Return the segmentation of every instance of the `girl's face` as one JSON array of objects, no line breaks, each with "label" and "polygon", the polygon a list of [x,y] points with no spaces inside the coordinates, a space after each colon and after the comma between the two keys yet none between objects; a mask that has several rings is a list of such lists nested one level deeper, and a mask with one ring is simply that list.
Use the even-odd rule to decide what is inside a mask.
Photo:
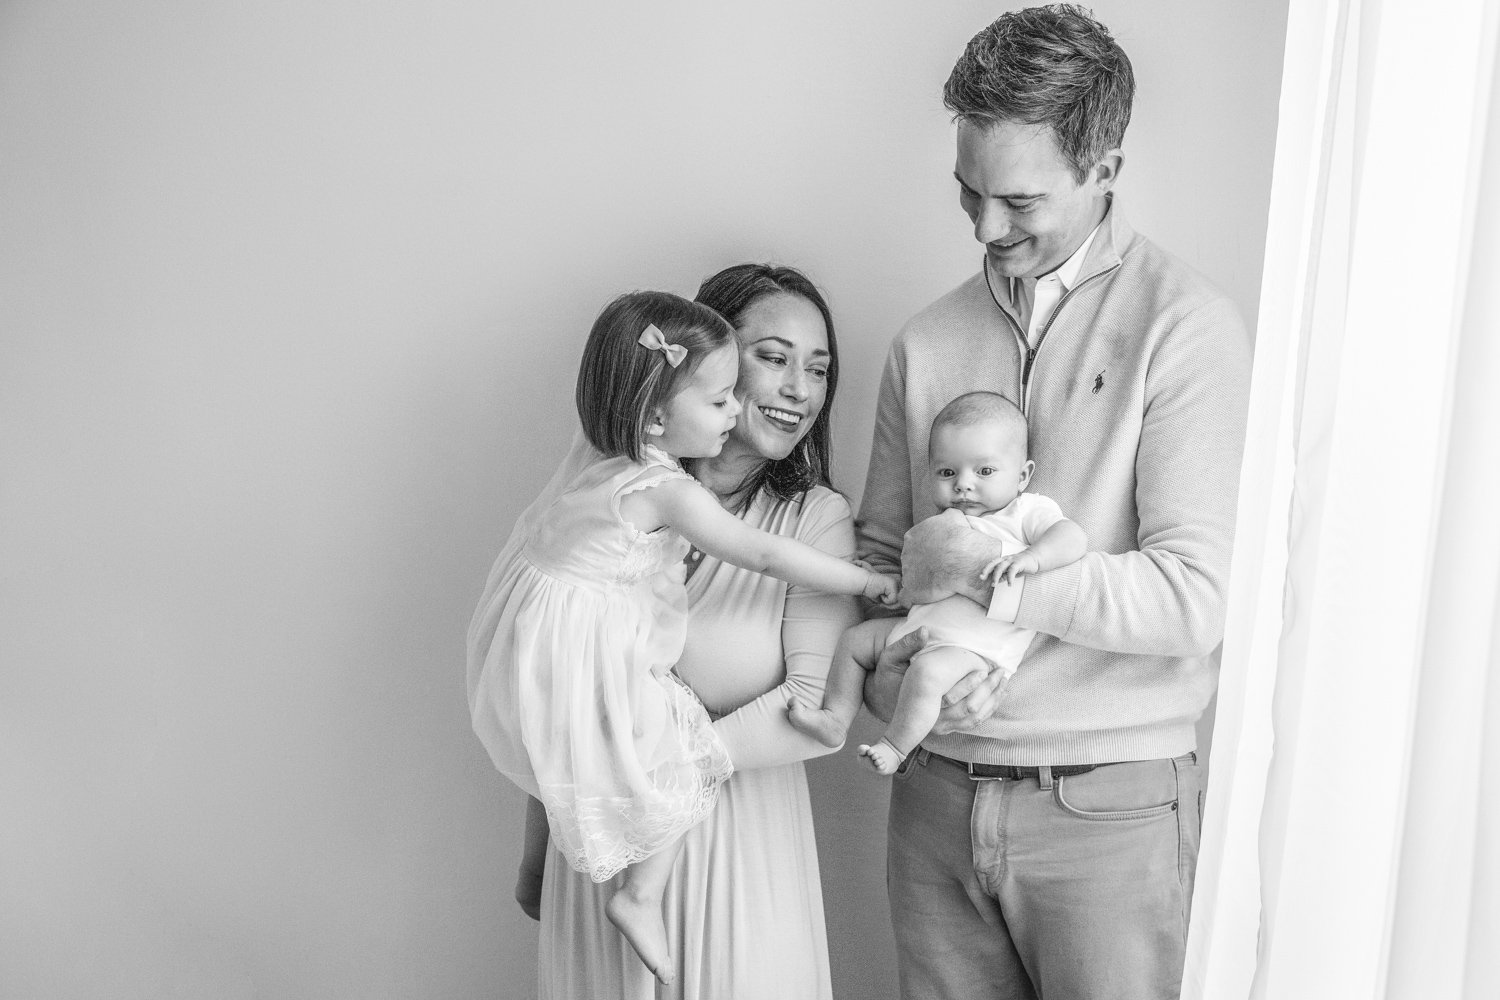
[{"label": "girl's face", "polygon": [[737,333],[739,344],[739,380],[734,393],[745,411],[732,433],[736,445],[771,461],[785,458],[809,431],[826,402],[828,373],[832,362],[825,322],[819,310],[807,298],[791,293],[779,293],[759,298],[743,312]]},{"label": "girl's face", "polygon": [[650,426],[648,441],[675,458],[705,458],[718,455],[734,426],[741,407],[734,394],[738,371],[738,353],[731,343],[714,351],[703,359],[682,387],[666,403]]}]

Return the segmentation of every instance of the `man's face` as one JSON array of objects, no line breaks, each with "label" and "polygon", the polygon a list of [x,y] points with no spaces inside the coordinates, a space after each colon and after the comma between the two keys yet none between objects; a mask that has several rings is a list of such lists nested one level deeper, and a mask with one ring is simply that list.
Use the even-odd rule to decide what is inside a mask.
[{"label": "man's face", "polygon": [[1118,151],[1113,151],[1091,169],[1082,184],[1076,182],[1070,168],[1059,153],[1051,127],[1004,122],[988,127],[959,122],[955,174],[960,186],[960,203],[974,225],[975,238],[986,245],[988,260],[996,274],[1009,278],[1042,276],[1059,267],[1076,249],[1105,215],[1108,194],[1121,166]]}]

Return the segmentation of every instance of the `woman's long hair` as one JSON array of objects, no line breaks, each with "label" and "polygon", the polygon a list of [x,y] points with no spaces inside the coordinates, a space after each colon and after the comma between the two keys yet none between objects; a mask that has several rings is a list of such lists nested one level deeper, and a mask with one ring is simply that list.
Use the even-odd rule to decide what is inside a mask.
[{"label": "woman's long hair", "polygon": [[831,488],[830,423],[839,370],[837,343],[830,310],[823,295],[806,276],[794,268],[770,264],[747,264],[729,267],[706,279],[699,288],[695,301],[711,308],[723,316],[737,329],[742,325],[744,314],[756,301],[773,294],[793,294],[806,299],[817,308],[824,321],[830,355],[824,403],[811,428],[786,458],[762,462],[741,486],[744,507],[763,491],[782,501],[795,500],[816,484]]}]

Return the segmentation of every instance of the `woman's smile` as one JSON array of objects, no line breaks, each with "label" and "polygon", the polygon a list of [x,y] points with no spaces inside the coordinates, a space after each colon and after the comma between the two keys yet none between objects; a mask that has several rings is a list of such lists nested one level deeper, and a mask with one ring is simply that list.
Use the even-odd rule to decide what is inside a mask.
[{"label": "woman's smile", "polygon": [[784,409],[761,405],[756,408],[771,425],[789,433],[797,433],[804,418],[803,414]]}]

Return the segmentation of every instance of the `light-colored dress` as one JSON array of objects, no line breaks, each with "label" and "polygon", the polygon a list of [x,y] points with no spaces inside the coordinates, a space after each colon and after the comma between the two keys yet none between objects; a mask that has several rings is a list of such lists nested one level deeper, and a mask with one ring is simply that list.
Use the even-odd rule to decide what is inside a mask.
[{"label": "light-colored dress", "polygon": [[[613,885],[595,884],[549,857],[543,886],[538,995],[544,1000],[652,1000],[831,1000],[831,990],[822,895],[804,761],[830,751],[788,725],[785,712],[789,697],[820,705],[828,664],[840,634],[859,617],[852,598],[812,593],[707,557],[687,582],[690,610],[688,637],[678,671],[719,718],[714,727],[729,750],[736,772],[722,787],[718,805],[703,823],[689,830],[665,897],[668,937],[678,972],[674,985],[660,988],[603,913]],[[845,559],[853,553],[852,518],[845,498],[820,486],[794,504],[759,498],[743,517],[752,526],[801,540]]]},{"label": "light-colored dress", "polygon": [[517,547],[508,546],[491,578],[477,615],[492,636],[470,697],[474,727],[499,770],[546,806],[552,840],[572,867],[599,882],[659,850],[710,813],[732,765],[703,705],[672,672],[685,642],[687,603],[682,562],[689,543],[669,528],[643,534],[621,518],[620,501],[627,494],[677,479],[697,484],[667,455],[649,448],[645,462],[595,456],[537,517],[530,518]]}]

